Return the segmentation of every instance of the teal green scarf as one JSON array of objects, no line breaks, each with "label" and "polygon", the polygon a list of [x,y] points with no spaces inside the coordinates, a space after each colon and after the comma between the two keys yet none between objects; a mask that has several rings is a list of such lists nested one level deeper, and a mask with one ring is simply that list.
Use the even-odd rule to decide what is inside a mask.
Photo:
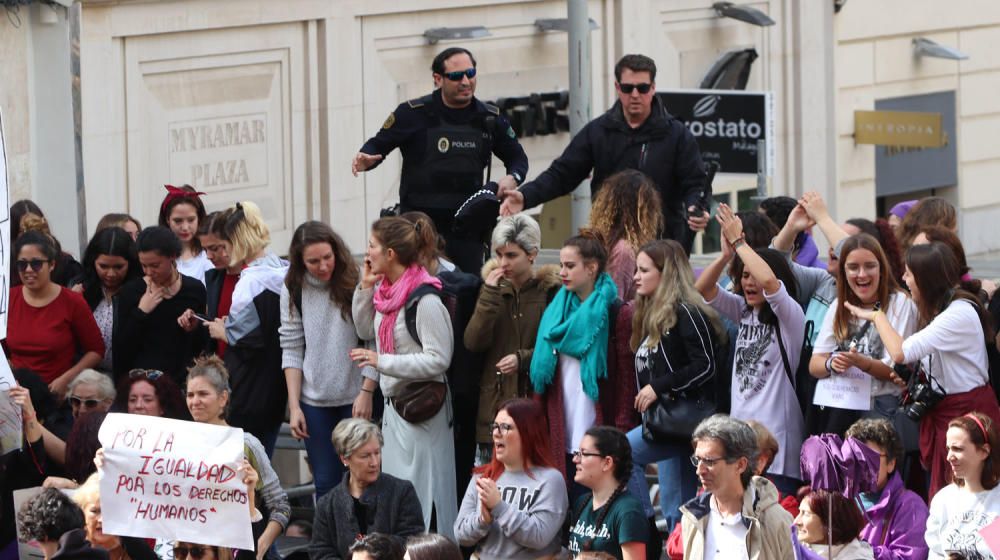
[{"label": "teal green scarf", "polygon": [[607,378],[607,356],[609,336],[609,311],[617,296],[617,288],[608,273],[602,273],[597,279],[593,293],[582,303],[577,295],[562,287],[546,309],[541,319],[530,368],[530,377],[535,393],[542,394],[554,379],[559,354],[565,354],[581,361],[581,379],[584,392],[594,401],[598,401],[598,389],[597,380]]}]

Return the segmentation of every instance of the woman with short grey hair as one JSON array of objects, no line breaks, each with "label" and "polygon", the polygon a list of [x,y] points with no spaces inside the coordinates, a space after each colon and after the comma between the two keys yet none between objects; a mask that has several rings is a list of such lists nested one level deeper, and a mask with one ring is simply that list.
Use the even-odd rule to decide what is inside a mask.
[{"label": "woman with short grey hair", "polygon": [[84,369],[70,382],[67,388],[67,399],[70,403],[74,418],[78,417],[81,412],[99,411],[108,412],[116,396],[116,391],[110,377],[105,374],[93,369]]},{"label": "woman with short grey hair", "polygon": [[475,435],[477,444],[476,467],[489,463],[492,450],[492,434],[490,428],[500,404],[514,398],[527,396],[530,388],[528,374],[539,323],[546,306],[560,286],[557,266],[551,265],[533,268],[542,238],[539,224],[530,216],[519,214],[501,220],[493,230],[491,241],[495,257],[485,264],[482,270],[483,283],[475,309],[464,333],[464,344],[469,351],[485,353],[483,369],[481,370],[479,404]]},{"label": "woman with short grey hair", "polygon": [[340,421],[332,433],[333,444],[346,470],[341,483],[320,499],[315,510],[313,533],[309,548],[310,560],[348,559],[352,557],[350,548],[359,536],[377,532],[399,539],[401,543],[409,536],[423,533],[425,529],[420,501],[411,483],[381,472],[383,438],[379,427],[366,419],[353,418]]}]

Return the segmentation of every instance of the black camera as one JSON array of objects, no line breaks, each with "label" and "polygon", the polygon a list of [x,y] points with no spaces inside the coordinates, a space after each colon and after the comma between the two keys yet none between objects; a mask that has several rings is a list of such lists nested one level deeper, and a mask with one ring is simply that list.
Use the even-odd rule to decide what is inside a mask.
[{"label": "black camera", "polygon": [[893,369],[898,376],[907,382],[907,394],[902,406],[904,412],[911,419],[918,422],[933,408],[945,398],[946,394],[943,388],[932,375],[925,374],[921,368],[916,371],[904,364],[896,364]]}]

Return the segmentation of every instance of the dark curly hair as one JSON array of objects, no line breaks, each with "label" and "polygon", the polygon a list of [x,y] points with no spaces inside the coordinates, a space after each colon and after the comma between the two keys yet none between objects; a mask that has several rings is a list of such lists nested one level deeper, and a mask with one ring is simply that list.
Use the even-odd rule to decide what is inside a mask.
[{"label": "dark curly hair", "polygon": [[48,488],[24,503],[17,514],[17,519],[20,525],[19,535],[21,540],[26,541],[51,542],[58,541],[63,534],[74,529],[82,529],[84,525],[84,513],[68,496],[58,489]]},{"label": "dark curly hair", "polygon": [[148,382],[153,388],[160,406],[163,412],[163,417],[184,420],[190,419],[182,391],[170,376],[162,374],[158,376],[154,375],[155,379],[150,379],[147,372],[157,370],[133,370],[120,381],[117,390],[117,396],[113,408],[117,411],[127,411],[131,387],[138,382]]},{"label": "dark curly hair", "polygon": [[349,550],[352,554],[355,552],[366,552],[367,556],[375,560],[402,560],[406,551],[400,538],[392,535],[375,532],[362,536],[351,545]]}]

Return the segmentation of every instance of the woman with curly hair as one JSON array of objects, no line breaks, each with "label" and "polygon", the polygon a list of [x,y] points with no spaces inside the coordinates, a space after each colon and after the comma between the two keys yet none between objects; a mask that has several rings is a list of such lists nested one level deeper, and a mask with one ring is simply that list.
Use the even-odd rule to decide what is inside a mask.
[{"label": "woman with curly hair", "polygon": [[898,237],[901,248],[905,251],[913,245],[917,236],[924,227],[931,225],[939,225],[957,232],[957,214],[953,205],[941,197],[931,196],[921,200],[907,212],[900,224]]},{"label": "woman with curly hair", "polygon": [[186,420],[191,419],[183,400],[183,394],[181,390],[171,378],[159,370],[149,369],[134,369],[119,383],[116,401],[113,406],[114,411],[126,411],[130,414],[146,415]]},{"label": "woman with curly hair", "polygon": [[618,296],[625,301],[631,300],[635,294],[633,279],[638,251],[644,244],[657,238],[663,229],[663,218],[660,195],[651,179],[640,171],[624,170],[607,178],[593,201],[590,216],[591,229],[603,240],[608,255],[607,270],[618,289]]}]

